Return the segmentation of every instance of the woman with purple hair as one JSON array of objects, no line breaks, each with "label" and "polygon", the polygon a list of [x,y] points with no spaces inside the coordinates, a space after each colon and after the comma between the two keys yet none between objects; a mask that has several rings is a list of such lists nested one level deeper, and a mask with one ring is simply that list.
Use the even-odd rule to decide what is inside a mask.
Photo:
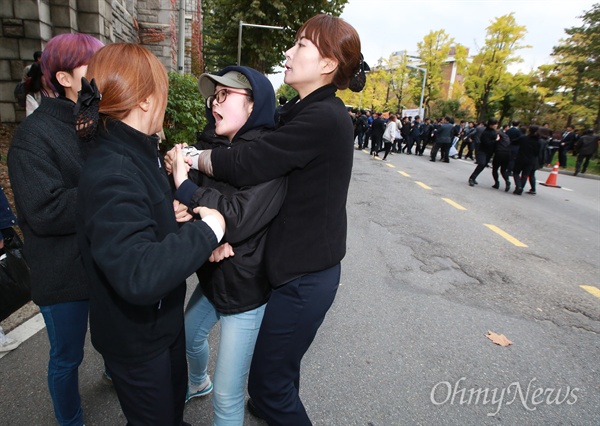
[{"label": "woman with purple hair", "polygon": [[104,45],[94,37],[83,34],[62,34],[51,39],[43,52],[41,66],[44,80],[57,94],[56,98],[44,97],[39,107],[23,121],[14,135],[8,155],[8,167],[19,222],[24,238],[24,254],[30,267],[31,289],[32,300],[39,306],[45,322],[50,343],[50,357],[48,367],[48,384],[56,418],[60,425],[80,425],[84,423],[78,384],[78,368],[83,359],[85,338],[88,324],[89,286],[76,239],[76,213],[78,185],[83,163],[80,143],[76,133],[74,108],[81,85],[81,78],[85,75],[90,57]]}]

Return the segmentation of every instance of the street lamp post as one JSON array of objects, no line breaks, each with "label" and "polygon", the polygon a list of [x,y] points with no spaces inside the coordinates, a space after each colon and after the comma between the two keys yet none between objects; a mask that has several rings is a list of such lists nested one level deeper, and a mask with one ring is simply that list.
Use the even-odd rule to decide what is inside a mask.
[{"label": "street lamp post", "polygon": [[411,65],[407,65],[407,67],[421,71],[424,73],[422,85],[421,97],[420,98],[419,112],[420,114],[424,114],[423,109],[423,104],[425,88],[427,77],[427,69],[418,67]]},{"label": "street lamp post", "polygon": [[237,66],[241,65],[241,52],[242,36],[242,32],[243,26],[255,27],[272,29],[276,29],[283,30],[284,28],[285,27],[277,26],[262,25],[245,23],[241,20],[239,22],[238,49],[237,54]]}]

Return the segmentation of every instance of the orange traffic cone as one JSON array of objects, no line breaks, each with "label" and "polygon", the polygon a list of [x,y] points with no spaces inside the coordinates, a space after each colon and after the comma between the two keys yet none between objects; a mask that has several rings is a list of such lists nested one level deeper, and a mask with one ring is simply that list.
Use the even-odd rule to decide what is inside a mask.
[{"label": "orange traffic cone", "polygon": [[557,185],[557,179],[559,172],[559,162],[557,162],[553,168],[546,182],[544,183],[540,183],[540,184],[548,187],[561,188],[561,186]]}]

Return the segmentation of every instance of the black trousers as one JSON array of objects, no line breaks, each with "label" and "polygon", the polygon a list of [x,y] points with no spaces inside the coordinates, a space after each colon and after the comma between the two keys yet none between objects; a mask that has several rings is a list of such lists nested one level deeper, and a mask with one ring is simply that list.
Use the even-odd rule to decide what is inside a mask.
[{"label": "black trousers", "polygon": [[427,139],[423,139],[421,143],[421,145],[419,153],[421,155],[423,154],[426,148],[426,147],[430,141]]},{"label": "black trousers", "polygon": [[[580,172],[585,173],[587,169],[590,160],[593,155],[594,154],[579,154],[576,161],[576,168],[575,173],[579,173]],[[583,162],[583,168],[581,168],[582,164]]]},{"label": "black trousers", "polygon": [[486,152],[482,150],[476,150],[476,157],[477,165],[470,177],[470,179],[476,180],[476,179],[481,172],[485,169],[489,161],[492,154]]},{"label": "black trousers", "polygon": [[287,426],[307,426],[312,424],[299,397],[300,375],[301,360],[308,349],[334,300],[339,284],[341,267],[337,264],[331,268],[302,276],[274,289],[266,308],[257,340],[249,374],[248,391],[257,409],[270,426],[276,425]]},{"label": "black trousers", "polygon": [[473,152],[472,154],[473,148],[473,143],[469,140],[467,140],[463,139],[458,153],[458,158],[462,158],[464,149],[465,147],[467,148],[467,152],[464,158],[468,158],[473,159]]},{"label": "black trousers", "polygon": [[441,154],[441,160],[445,162],[449,162],[449,151],[451,147],[452,143],[438,143],[436,142],[433,147],[432,151],[431,152],[431,159],[435,161],[438,151],[439,150]]},{"label": "black trousers", "polygon": [[392,146],[392,142],[384,139],[383,141],[384,143],[384,148],[385,154],[383,158],[385,160],[389,154]]},{"label": "black trousers", "polygon": [[171,346],[161,354],[149,361],[138,363],[124,363],[115,361],[108,357],[104,357],[105,365],[111,376],[121,407],[129,425],[181,426],[183,422],[183,415],[187,385],[187,363],[185,349],[185,334],[182,326],[180,334]]},{"label": "black trousers", "polygon": [[533,182],[530,183],[533,190],[535,191],[535,168],[534,164],[522,164],[516,163],[513,172],[513,178],[515,183],[516,189],[523,189],[529,178],[533,173]]},{"label": "black trousers", "polygon": [[371,155],[375,154],[379,154],[378,153],[381,149],[380,147],[382,142],[380,138],[376,137],[372,137],[371,140],[371,148],[370,153]]},{"label": "black trousers", "polygon": [[357,140],[358,148],[361,149],[363,148],[363,141],[365,136],[365,132],[359,130],[357,133]]},{"label": "black trousers", "polygon": [[499,178],[498,169],[500,169],[500,172],[505,182],[509,183],[509,174],[508,170],[510,159],[510,152],[503,153],[505,152],[501,152],[499,153],[495,153],[493,158],[492,165],[492,175],[496,184],[499,182]]}]

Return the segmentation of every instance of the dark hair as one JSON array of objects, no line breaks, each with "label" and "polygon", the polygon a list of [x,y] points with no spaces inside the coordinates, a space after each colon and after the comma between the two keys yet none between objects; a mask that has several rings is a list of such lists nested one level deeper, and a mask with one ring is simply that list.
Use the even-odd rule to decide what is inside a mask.
[{"label": "dark hair", "polygon": [[279,97],[279,104],[282,105],[286,104],[288,101],[287,97],[282,95],[282,96]]},{"label": "dark hair", "polygon": [[515,120],[511,122],[511,125],[514,127],[518,127],[520,123],[520,121]]},{"label": "dark hair", "polygon": [[[296,38],[298,39],[302,36],[311,41],[317,48],[322,57],[334,59],[339,63],[333,77],[332,83],[339,89],[343,90],[349,88],[351,81],[361,73],[361,69],[364,65],[361,55],[361,46],[360,39],[356,30],[349,24],[340,18],[325,14],[319,14],[306,21],[298,31]],[[350,88],[354,91],[360,91],[364,86],[364,80],[360,89],[356,90],[356,86]],[[361,74],[364,78],[364,67]]]},{"label": "dark hair", "polygon": [[37,62],[42,56],[43,51],[35,51],[33,55],[33,60]]},{"label": "dark hair", "polygon": [[540,136],[538,130],[539,132],[539,126],[535,125],[530,125],[527,131],[527,135],[530,136]]},{"label": "dark hair", "polygon": [[487,126],[490,127],[494,125],[498,124],[498,120],[493,118],[492,118],[487,121]]}]

